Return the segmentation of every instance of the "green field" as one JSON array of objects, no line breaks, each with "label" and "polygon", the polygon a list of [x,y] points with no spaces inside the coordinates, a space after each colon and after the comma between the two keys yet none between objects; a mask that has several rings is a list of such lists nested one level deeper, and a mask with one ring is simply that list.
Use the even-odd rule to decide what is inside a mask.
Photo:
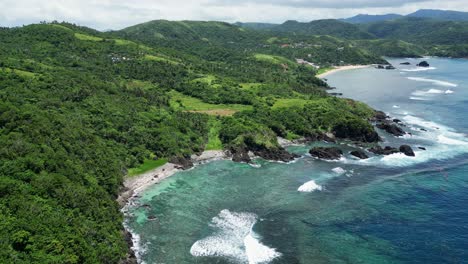
[{"label": "green field", "polygon": [[212,115],[229,116],[237,112],[247,110],[251,110],[252,106],[243,105],[237,104],[212,104],[206,103],[196,98],[184,95],[180,93],[175,91],[170,91],[171,99],[171,106],[177,109],[184,109],[187,111],[197,112],[204,113]]},{"label": "green field", "polygon": [[3,67],[4,68],[0,68],[0,71],[4,71],[8,73],[15,73],[19,75],[20,76],[28,78],[32,78],[36,76],[36,74],[31,72],[15,69]]},{"label": "green field", "polygon": [[103,38],[92,36],[84,34],[78,33],[74,33],[75,37],[81,40],[90,41],[102,41],[103,39]]},{"label": "green field", "polygon": [[149,159],[145,160],[143,164],[142,163],[139,167],[133,168],[128,170],[128,176],[132,177],[133,176],[139,175],[157,168],[164,165],[168,162],[168,160],[164,158],[163,158],[155,160],[151,159]]},{"label": "green field", "polygon": [[150,56],[149,54],[144,56],[144,59],[149,60],[165,62],[170,63],[176,65],[180,63],[176,61],[174,61],[174,60],[159,56],[151,55]]}]

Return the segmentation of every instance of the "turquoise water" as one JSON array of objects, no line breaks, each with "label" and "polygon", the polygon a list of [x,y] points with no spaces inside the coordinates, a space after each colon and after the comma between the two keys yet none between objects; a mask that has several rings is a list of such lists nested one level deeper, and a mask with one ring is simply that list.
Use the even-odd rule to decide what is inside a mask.
[{"label": "turquoise water", "polygon": [[[396,139],[382,132],[386,145],[411,144],[413,148],[426,147],[427,151],[417,150],[415,159],[399,155],[376,157],[360,162],[348,156],[340,161],[330,162],[316,160],[305,154],[311,146],[294,146],[289,150],[304,155],[294,163],[284,164],[257,160],[257,167],[225,161],[215,161],[178,174],[147,190],[137,203],[141,205],[130,208],[126,223],[138,237],[138,252],[145,263],[468,263],[468,137],[468,127],[468,61],[430,58],[431,69],[417,72],[414,67],[399,67],[401,61],[411,61],[414,65],[415,60],[391,60],[399,69],[395,71],[364,69],[337,73],[328,77],[330,84],[347,97],[363,101],[404,121],[412,136]],[[348,151],[352,147],[341,145]]]}]

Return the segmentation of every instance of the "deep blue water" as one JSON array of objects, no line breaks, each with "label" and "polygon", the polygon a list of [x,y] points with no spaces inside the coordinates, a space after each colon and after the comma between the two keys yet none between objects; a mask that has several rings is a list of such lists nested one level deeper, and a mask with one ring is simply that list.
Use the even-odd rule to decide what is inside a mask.
[{"label": "deep blue water", "polygon": [[[420,71],[413,64],[421,60],[403,59],[389,59],[399,69],[392,71],[369,68],[336,73],[327,77],[330,84],[347,97],[359,100],[402,120],[413,135],[398,139],[381,132],[384,139],[383,145],[410,144],[416,151],[416,158],[399,155],[375,157],[365,161],[358,161],[349,156],[337,162],[323,162],[306,155],[309,146],[292,146],[290,150],[304,155],[293,164],[274,163],[258,160],[259,168],[227,161],[212,162],[178,174],[147,190],[139,201],[151,207],[132,207],[126,223],[138,236],[141,259],[147,263],[468,263],[468,125],[468,60],[428,58],[431,69]],[[408,61],[414,66],[400,67],[399,62]],[[156,221],[149,221],[148,216],[156,216]],[[341,145],[348,152],[353,148]],[[300,187],[310,192],[298,192]],[[426,147],[427,151],[419,150],[418,147]]]}]

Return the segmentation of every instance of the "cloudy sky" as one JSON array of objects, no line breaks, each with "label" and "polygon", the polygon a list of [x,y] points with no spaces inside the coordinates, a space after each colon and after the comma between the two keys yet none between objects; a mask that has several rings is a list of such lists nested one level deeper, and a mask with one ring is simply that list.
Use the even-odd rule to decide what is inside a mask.
[{"label": "cloudy sky", "polygon": [[156,19],[183,20],[214,20],[230,22],[268,22],[279,23],[291,19],[302,21],[308,21],[325,18],[339,18],[352,16],[360,13],[375,14],[394,13],[407,14],[422,8],[447,9],[462,11],[468,11],[468,0],[125,0],[0,0],[0,26],[19,26],[26,24],[55,20],[72,22],[102,30],[111,29],[120,29],[131,25]]}]

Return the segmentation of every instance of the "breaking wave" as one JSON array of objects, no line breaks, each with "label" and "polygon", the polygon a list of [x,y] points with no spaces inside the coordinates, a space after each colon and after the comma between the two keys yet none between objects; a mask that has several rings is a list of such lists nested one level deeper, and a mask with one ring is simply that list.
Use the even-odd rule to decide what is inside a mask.
[{"label": "breaking wave", "polygon": [[275,248],[270,248],[262,244],[258,235],[252,230],[258,218],[255,214],[249,213],[237,213],[224,209],[217,216],[212,219],[210,226],[216,230],[213,235],[197,241],[191,246],[190,253],[194,256],[199,257],[203,256],[208,257],[210,256],[227,258],[238,263],[258,264],[271,262],[272,260],[281,256],[281,253],[277,252]]},{"label": "breaking wave", "polygon": [[455,87],[459,86],[457,84],[445,81],[438,80],[432,79],[423,78],[419,77],[407,77],[407,79],[420,82],[426,82],[441,86],[451,87]]}]

